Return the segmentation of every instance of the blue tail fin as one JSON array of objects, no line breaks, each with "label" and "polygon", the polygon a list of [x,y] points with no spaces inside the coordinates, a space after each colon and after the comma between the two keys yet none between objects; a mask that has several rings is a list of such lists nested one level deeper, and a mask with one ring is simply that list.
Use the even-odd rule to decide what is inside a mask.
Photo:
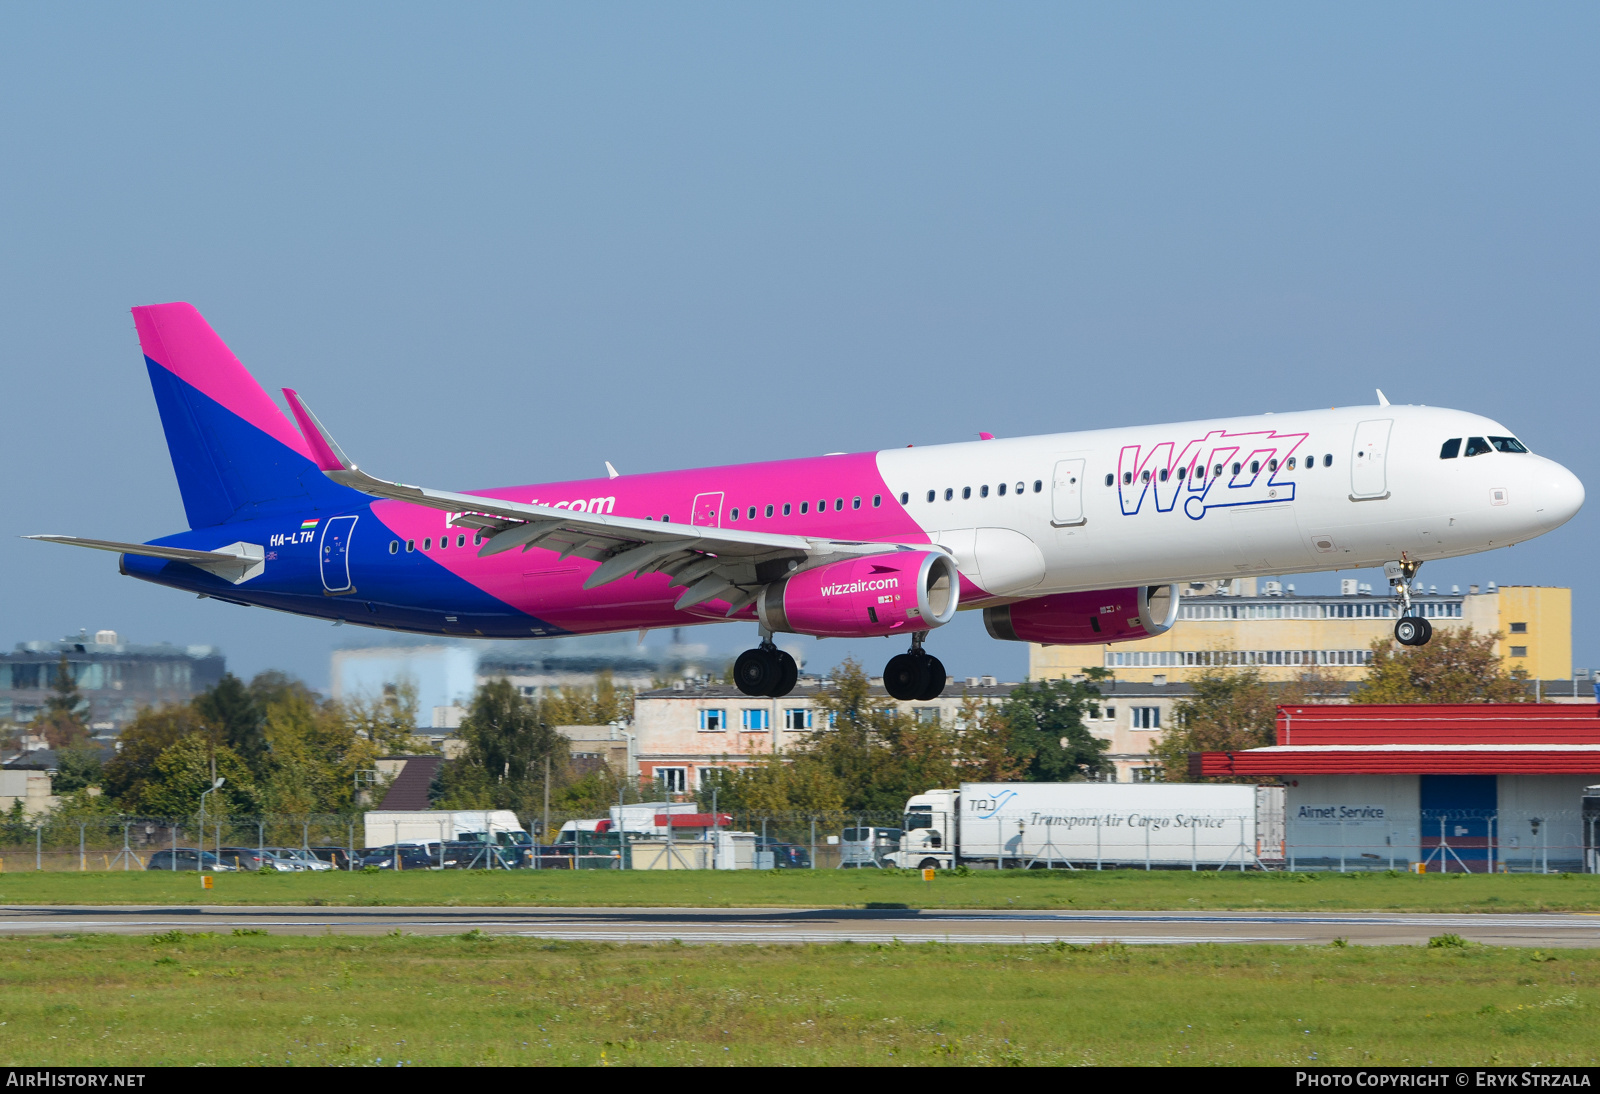
[{"label": "blue tail fin", "polygon": [[190,527],[199,528],[283,512],[349,507],[371,500],[360,493],[330,481],[320,471],[300,434],[191,304],[171,303],[132,309]]}]

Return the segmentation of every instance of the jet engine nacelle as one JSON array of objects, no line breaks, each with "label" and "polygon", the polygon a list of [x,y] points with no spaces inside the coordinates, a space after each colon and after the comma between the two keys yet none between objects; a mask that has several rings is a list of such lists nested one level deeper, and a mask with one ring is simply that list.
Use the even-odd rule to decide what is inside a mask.
[{"label": "jet engine nacelle", "polygon": [[1175,622],[1179,605],[1179,591],[1176,585],[1129,588],[1051,595],[984,609],[984,625],[993,639],[1034,642],[1049,645],[1098,644],[1146,638],[1166,632]]},{"label": "jet engine nacelle", "polygon": [[825,637],[871,637],[933,629],[946,623],[955,615],[959,596],[959,576],[954,560],[943,552],[914,550],[889,552],[845,560],[801,572],[764,586],[756,600],[758,617],[767,630]]}]

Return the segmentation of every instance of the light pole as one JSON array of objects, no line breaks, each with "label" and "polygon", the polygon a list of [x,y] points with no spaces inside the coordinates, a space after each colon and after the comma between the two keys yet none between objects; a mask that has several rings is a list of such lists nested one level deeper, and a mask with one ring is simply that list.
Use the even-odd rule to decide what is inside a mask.
[{"label": "light pole", "polygon": [[200,799],[199,826],[199,838],[197,864],[197,871],[203,870],[203,865],[205,833],[205,800],[207,796],[221,787],[225,781],[225,777],[218,776],[214,780],[210,788],[202,792]]}]

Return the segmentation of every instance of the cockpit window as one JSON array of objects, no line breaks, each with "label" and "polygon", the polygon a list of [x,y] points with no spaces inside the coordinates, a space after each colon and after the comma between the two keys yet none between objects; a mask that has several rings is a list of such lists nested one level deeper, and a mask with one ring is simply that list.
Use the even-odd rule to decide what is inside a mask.
[{"label": "cockpit window", "polygon": [[1447,440],[1442,446],[1440,456],[1441,459],[1453,459],[1459,456],[1462,440],[1459,438]]},{"label": "cockpit window", "polygon": [[1472,457],[1490,452],[1491,449],[1487,441],[1482,437],[1469,437],[1467,441],[1465,456]]},{"label": "cockpit window", "polygon": [[1517,439],[1509,437],[1490,437],[1489,441],[1497,451],[1504,453],[1528,453],[1526,447]]}]

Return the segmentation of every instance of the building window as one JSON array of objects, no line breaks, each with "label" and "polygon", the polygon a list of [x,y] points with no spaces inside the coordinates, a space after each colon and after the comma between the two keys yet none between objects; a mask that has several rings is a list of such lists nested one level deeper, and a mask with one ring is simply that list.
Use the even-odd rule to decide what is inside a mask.
[{"label": "building window", "polygon": [[741,709],[741,729],[748,731],[765,731],[770,728],[769,711],[765,709],[751,708]]},{"label": "building window", "polygon": [[687,769],[683,767],[655,767],[654,772],[656,781],[666,793],[682,793],[686,791],[687,781]]},{"label": "building window", "polygon": [[1527,634],[1527,622],[1512,622],[1510,625],[1510,633],[1515,634]]},{"label": "building window", "polygon": [[1116,706],[1106,706],[1103,713],[1103,717],[1108,720],[1114,720],[1116,716]]},{"label": "building window", "polygon": [[696,779],[697,787],[702,790],[707,789],[710,783],[714,781],[715,774],[727,769],[716,767],[698,767],[696,770]]},{"label": "building window", "polygon": [[914,707],[912,713],[917,723],[930,724],[938,724],[940,720],[940,709],[936,707],[925,707]]},{"label": "building window", "polygon": [[1527,658],[1527,646],[1512,646],[1510,649],[1510,656],[1514,658]]},{"label": "building window", "polygon": [[1145,768],[1135,768],[1131,770],[1131,782],[1136,783],[1153,783],[1159,781],[1160,768],[1147,767]]},{"label": "building window", "polygon": [[722,732],[726,730],[726,715],[724,709],[701,709],[699,713],[699,729],[703,732]]},{"label": "building window", "polygon": [[785,730],[797,731],[810,730],[812,726],[812,710],[805,708],[786,708],[784,712],[784,726]]},{"label": "building window", "polygon": [[1131,707],[1132,728],[1151,730],[1160,729],[1160,707],[1155,707]]}]

